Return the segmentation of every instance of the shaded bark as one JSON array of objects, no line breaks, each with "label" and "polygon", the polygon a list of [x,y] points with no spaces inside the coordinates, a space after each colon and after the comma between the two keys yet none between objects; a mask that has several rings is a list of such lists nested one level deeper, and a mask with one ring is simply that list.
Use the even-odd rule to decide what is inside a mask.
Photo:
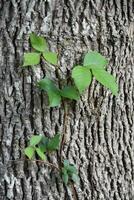
[{"label": "shaded bark", "polygon": [[[133,20],[134,14],[134,4],[133,0],[114,0],[108,1],[94,0],[59,0],[55,1],[33,0],[0,0],[0,116],[0,198],[3,200],[42,200],[46,199],[53,200],[75,199],[108,200],[134,200],[134,88],[134,71],[133,67],[134,61],[134,24]],[[34,68],[22,69],[22,64],[23,52],[29,50],[29,44],[28,42],[29,34],[33,31],[46,37],[52,50],[59,51],[61,56],[61,61],[60,61],[63,79],[67,77],[74,64],[80,63],[82,59],[82,55],[90,49],[99,51],[108,58],[109,62],[108,71],[112,73],[117,79],[120,89],[118,97],[113,97],[107,89],[105,89],[94,80],[91,87],[84,94],[79,101],[69,105],[69,112],[67,118],[66,143],[64,147],[63,156],[68,159],[78,167],[80,179],[80,184],[73,187],[65,188],[62,183],[57,172],[40,163],[24,162],[9,162],[9,160],[15,160],[24,158],[23,150],[27,144],[28,140],[32,134],[40,133],[50,136],[54,135],[56,131],[63,132],[63,124],[65,115],[63,107],[50,109],[48,108],[46,95],[41,93],[36,86],[36,81],[40,79],[46,75],[58,81],[55,71],[56,70],[44,63]],[[58,166],[59,154],[54,154],[48,159]]]}]

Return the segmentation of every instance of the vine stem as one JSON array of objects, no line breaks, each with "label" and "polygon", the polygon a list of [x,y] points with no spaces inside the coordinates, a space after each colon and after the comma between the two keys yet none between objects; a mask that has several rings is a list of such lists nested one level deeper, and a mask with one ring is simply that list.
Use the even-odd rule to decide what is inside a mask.
[{"label": "vine stem", "polygon": [[43,163],[48,166],[54,168],[58,171],[60,171],[60,169],[55,165],[46,161],[40,160],[34,160],[24,159],[21,159],[17,160],[10,160],[7,162],[22,162],[26,161],[31,162],[38,162]]},{"label": "vine stem", "polygon": [[[63,160],[62,155],[63,147],[65,143],[65,137],[67,130],[68,113],[68,107],[66,102],[67,101],[63,99],[62,101],[64,112],[63,127],[63,131],[61,140],[60,151],[60,168],[62,165],[62,158]],[[58,78],[59,82],[59,88],[62,89],[62,84],[61,86],[62,79],[60,75],[60,71],[63,73],[61,70],[59,65],[55,65],[56,74]]]},{"label": "vine stem", "polygon": [[63,147],[65,143],[66,139],[67,128],[68,116],[68,106],[66,102],[64,100],[63,102],[64,112],[63,127],[63,132],[61,142],[60,150],[61,160],[62,158],[62,153]]},{"label": "vine stem", "polygon": [[[69,112],[68,105],[66,101],[66,100],[63,99],[62,101],[64,112],[63,127],[63,131],[61,140],[60,149],[60,155],[59,166],[58,170],[60,171],[62,167],[62,162],[63,158],[62,153],[64,145],[66,141],[67,126],[68,120],[68,116]],[[63,70],[61,70],[59,65],[57,65],[56,64],[55,69],[59,82],[59,87],[61,90],[62,86],[61,83],[62,81],[62,77],[61,79],[60,72],[64,73],[61,71]],[[71,186],[74,198],[74,200],[75,200],[79,199],[77,198],[77,194],[73,183],[72,182]],[[67,78],[68,80],[68,77]]]},{"label": "vine stem", "polygon": [[77,193],[73,183],[71,183],[71,186],[73,193],[74,200],[78,200]]}]

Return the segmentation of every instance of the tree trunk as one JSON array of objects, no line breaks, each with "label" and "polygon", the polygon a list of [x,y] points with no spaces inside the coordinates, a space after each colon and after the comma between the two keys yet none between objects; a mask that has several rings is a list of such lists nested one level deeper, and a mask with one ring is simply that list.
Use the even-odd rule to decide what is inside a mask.
[{"label": "tree trunk", "polygon": [[[0,200],[77,200],[133,200],[134,198],[134,87],[134,26],[133,20],[134,14],[134,4],[133,0],[112,0],[108,1],[96,0],[52,0],[48,1],[42,0],[0,0],[0,116],[0,140]],[[37,81],[46,75],[52,79],[58,80],[56,74],[52,66],[42,63],[38,66],[33,68],[21,68],[23,55],[29,48],[29,44],[28,40],[30,32],[34,32],[47,38],[51,49],[55,51],[59,51],[61,56],[60,61],[63,79],[69,74],[74,65],[81,62],[84,54],[89,50],[97,50],[107,57],[109,61],[108,71],[112,73],[117,79],[119,86],[119,94],[116,98],[106,89],[94,80],[91,86],[84,94],[78,102],[73,102],[68,105],[68,113],[66,119],[66,141],[62,155],[77,166],[80,178],[80,184],[66,187],[63,185],[59,175],[56,171],[41,163],[37,163],[28,161],[17,161],[25,159],[23,151],[31,135],[40,133],[48,136],[52,136],[57,132],[63,133],[65,116],[65,112],[62,105],[60,108],[49,108],[46,94],[41,93],[36,86]],[[54,153],[47,159],[58,166],[59,153]],[[17,160],[13,163],[11,160]]]}]

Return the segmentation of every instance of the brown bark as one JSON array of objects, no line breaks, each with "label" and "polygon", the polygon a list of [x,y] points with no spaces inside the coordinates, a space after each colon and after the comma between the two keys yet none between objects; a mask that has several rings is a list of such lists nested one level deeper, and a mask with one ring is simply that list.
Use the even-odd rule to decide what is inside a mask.
[{"label": "brown bark", "polygon": [[[65,200],[81,199],[84,200],[134,200],[134,89],[134,72],[133,68],[134,60],[134,4],[133,0],[113,0],[109,1],[95,0],[59,0],[55,1],[33,0],[0,0],[0,116],[0,180],[0,199],[3,200]],[[94,80],[91,87],[84,94],[78,102],[74,102],[69,105],[69,112],[67,118],[66,142],[64,149],[63,156],[68,159],[78,167],[80,179],[80,185],[74,186],[76,194],[71,186],[67,188],[63,187],[62,181],[56,171],[51,169],[43,164],[28,162],[9,162],[9,160],[15,160],[24,158],[23,150],[27,144],[28,140],[32,134],[40,133],[50,136],[54,135],[56,131],[63,132],[64,112],[63,107],[50,109],[47,105],[47,97],[38,90],[35,82],[46,75],[56,80],[55,70],[44,63],[36,67],[32,68],[22,69],[22,64],[23,52],[29,50],[28,36],[33,31],[40,34],[48,39],[51,49],[60,51],[61,59],[60,63],[64,79],[74,65],[80,63],[82,59],[82,55],[90,49],[99,51],[108,58],[109,62],[108,71],[112,73],[117,79],[120,91],[118,96],[114,97],[108,90],[104,88]],[[53,163],[57,164],[58,155],[54,154],[48,159]]]}]

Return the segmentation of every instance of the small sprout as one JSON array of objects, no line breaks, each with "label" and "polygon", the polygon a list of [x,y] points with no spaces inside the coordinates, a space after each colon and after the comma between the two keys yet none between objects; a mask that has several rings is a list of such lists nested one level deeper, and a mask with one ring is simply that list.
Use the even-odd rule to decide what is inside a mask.
[{"label": "small sprout", "polygon": [[43,160],[46,160],[46,155],[43,153],[51,152],[57,150],[59,148],[60,140],[60,134],[56,134],[55,136],[51,138],[46,138],[48,137],[38,135],[36,136],[37,135],[32,136],[30,140],[30,144],[29,146],[25,148],[24,152],[26,156],[30,159],[32,159],[35,153],[36,152],[39,157]]}]

